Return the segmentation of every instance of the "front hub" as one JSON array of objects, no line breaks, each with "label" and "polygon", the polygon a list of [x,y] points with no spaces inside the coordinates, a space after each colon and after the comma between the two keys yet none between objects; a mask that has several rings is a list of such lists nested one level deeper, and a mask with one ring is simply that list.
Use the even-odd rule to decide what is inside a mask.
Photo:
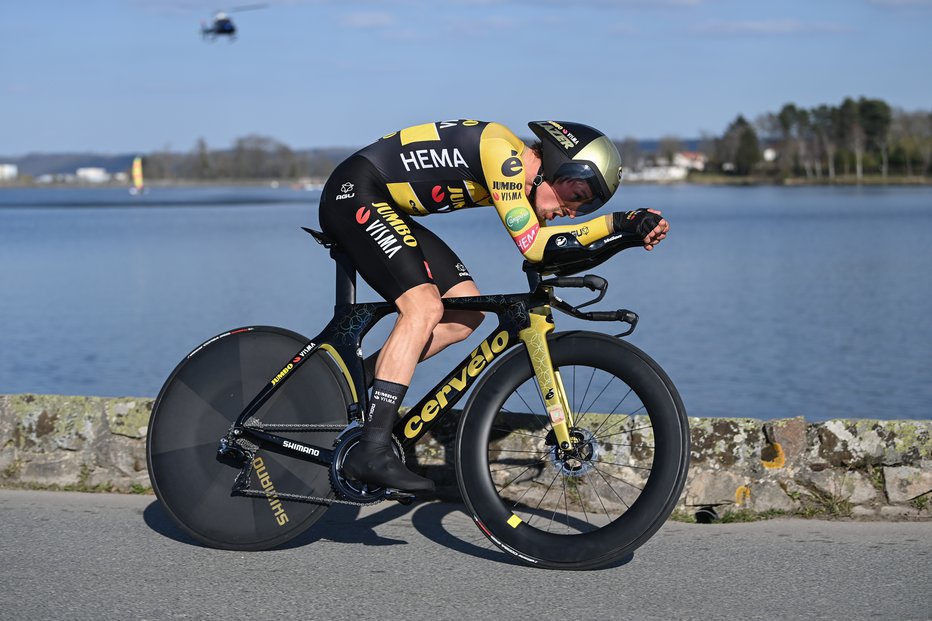
[{"label": "front hub", "polygon": [[564,449],[559,446],[552,431],[548,435],[546,442],[550,447],[550,456],[551,462],[561,475],[579,477],[583,476],[592,470],[599,455],[599,443],[588,429],[574,427],[570,429],[571,447]]}]

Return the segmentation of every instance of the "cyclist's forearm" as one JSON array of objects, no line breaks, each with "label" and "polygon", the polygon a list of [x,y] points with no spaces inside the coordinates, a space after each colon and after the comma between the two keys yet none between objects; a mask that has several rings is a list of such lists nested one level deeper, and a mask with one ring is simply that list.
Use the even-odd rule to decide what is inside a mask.
[{"label": "cyclist's forearm", "polygon": [[566,225],[556,225],[541,227],[533,243],[523,253],[526,259],[533,262],[541,261],[543,250],[549,239],[557,235],[573,235],[582,245],[587,245],[607,237],[615,232],[613,227],[612,214],[603,215],[582,222]]}]

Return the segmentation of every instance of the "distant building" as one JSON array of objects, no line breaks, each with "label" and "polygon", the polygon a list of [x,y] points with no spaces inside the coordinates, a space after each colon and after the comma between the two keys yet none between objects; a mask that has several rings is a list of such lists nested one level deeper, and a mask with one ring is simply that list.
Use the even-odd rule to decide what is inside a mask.
[{"label": "distant building", "polygon": [[673,158],[673,165],[691,170],[703,171],[707,161],[707,157],[705,154],[698,152],[681,152],[675,154]]},{"label": "distant building", "polygon": [[0,164],[0,181],[13,180],[18,177],[18,166],[11,164]]},{"label": "distant building", "polygon": [[84,168],[78,168],[75,173],[76,178],[81,182],[96,183],[104,183],[110,180],[110,176],[104,168],[92,167],[86,167]]},{"label": "distant building", "polygon": [[660,166],[647,166],[638,171],[625,171],[623,175],[623,181],[664,183],[671,182],[682,181],[686,179],[689,171],[684,167],[680,166],[670,166],[662,165]]}]

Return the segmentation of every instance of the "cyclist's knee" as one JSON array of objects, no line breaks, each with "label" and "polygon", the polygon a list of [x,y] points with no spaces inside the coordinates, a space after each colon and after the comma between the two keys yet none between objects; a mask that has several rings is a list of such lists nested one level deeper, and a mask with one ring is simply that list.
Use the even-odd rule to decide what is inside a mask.
[{"label": "cyclist's knee", "polygon": [[404,292],[395,302],[399,312],[399,321],[403,321],[414,328],[423,330],[428,336],[443,318],[444,308],[437,288],[432,285],[421,285]]}]

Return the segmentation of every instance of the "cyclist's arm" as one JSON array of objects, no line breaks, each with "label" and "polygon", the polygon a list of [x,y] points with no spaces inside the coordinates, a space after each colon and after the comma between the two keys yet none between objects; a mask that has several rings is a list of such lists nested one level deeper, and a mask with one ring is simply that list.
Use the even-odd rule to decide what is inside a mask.
[{"label": "cyclist's arm", "polygon": [[524,168],[520,158],[521,154],[526,147],[512,132],[500,124],[490,123],[483,132],[480,149],[483,171],[491,198],[499,216],[515,243],[526,259],[533,262],[540,261],[547,242],[553,235],[572,234],[585,246],[608,236],[614,233],[612,215],[598,216],[589,220],[568,225],[542,226],[525,194],[524,181],[525,177]]}]

